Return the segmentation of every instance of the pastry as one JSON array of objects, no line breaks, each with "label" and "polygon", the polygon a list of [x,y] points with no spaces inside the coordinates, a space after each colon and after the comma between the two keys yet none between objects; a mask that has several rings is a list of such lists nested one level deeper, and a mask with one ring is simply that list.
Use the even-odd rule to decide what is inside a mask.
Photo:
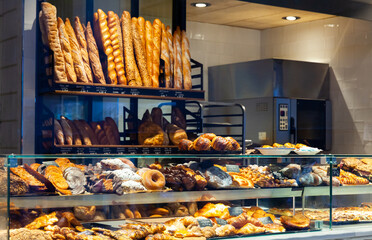
[{"label": "pastry", "polygon": [[145,187],[150,190],[159,190],[164,188],[165,184],[165,180],[164,176],[160,171],[156,170],[147,170],[142,176],[142,182]]},{"label": "pastry", "polygon": [[306,229],[309,228],[310,224],[310,219],[305,216],[301,214],[297,214],[294,216],[282,216],[281,215],[280,220],[283,225],[287,230],[291,229],[292,230]]},{"label": "pastry", "polygon": [[206,151],[210,150],[211,146],[211,141],[209,139],[202,137],[200,137],[196,139],[193,143],[193,149],[197,151]]},{"label": "pastry", "polygon": [[187,203],[188,210],[191,215],[193,215],[198,211],[198,207],[196,202],[191,202]]},{"label": "pastry", "polygon": [[19,177],[29,185],[29,186],[34,187],[45,187],[45,184],[44,184],[37,179],[29,173],[22,167],[20,166],[18,166],[14,168],[10,168],[11,172]]},{"label": "pastry", "polygon": [[122,43],[122,39],[120,23],[119,18],[114,12],[110,11],[108,11],[107,25],[109,29],[109,33],[111,42],[111,45],[113,49],[113,52],[115,67],[117,75],[117,83],[121,85],[127,85],[127,80],[125,75],[124,64],[123,54],[122,49],[123,49],[122,45],[119,44]]},{"label": "pastry", "polygon": [[[137,181],[143,181],[143,176],[141,176],[132,171],[133,170],[127,169],[119,169],[121,170],[116,170],[112,171],[109,175],[109,177],[113,176],[114,178],[119,179],[123,181],[130,181],[128,180]],[[154,180],[149,180],[152,181]],[[145,183],[144,185],[146,186]]]},{"label": "pastry", "polygon": [[158,215],[165,216],[170,215],[170,211],[168,209],[164,208],[154,208],[156,209],[152,209],[148,211],[149,215]]},{"label": "pastry", "polygon": [[[104,159],[100,161],[100,163],[103,169],[108,170],[114,170],[125,169],[129,169],[132,167],[122,161],[122,160],[118,158],[114,158],[112,159]],[[131,171],[130,169],[129,171]]]},{"label": "pastry", "polygon": [[153,23],[153,57],[152,84],[153,87],[159,87],[159,77],[160,59],[161,39],[162,31],[161,26],[163,25],[159,19],[155,19]]},{"label": "pastry", "polygon": [[168,37],[167,32],[164,24],[161,25],[162,29],[161,48],[161,54],[160,56],[163,61],[164,61],[164,65],[165,83],[165,87],[167,88],[171,88],[172,84],[171,79],[171,72],[170,67],[171,69],[170,58],[169,48]]},{"label": "pastry", "polygon": [[65,24],[65,28],[68,35],[71,48],[72,52],[72,60],[73,58],[75,72],[77,76],[77,81],[80,82],[87,83],[89,82],[87,76],[85,69],[84,63],[82,57],[79,44],[77,39],[73,28],[68,18],[66,18]]},{"label": "pastry", "polygon": [[62,127],[57,119],[54,119],[54,133],[57,140],[57,143],[60,145],[64,145],[65,141],[64,135]]},{"label": "pastry", "polygon": [[233,182],[231,176],[219,168],[214,166],[208,168],[205,173],[205,176],[208,180],[208,186],[218,189],[221,188],[225,188],[231,186]]},{"label": "pastry", "polygon": [[77,77],[75,73],[73,60],[72,57],[72,52],[67,32],[66,31],[64,23],[62,19],[58,17],[57,23],[58,21],[58,30],[60,43],[63,54],[65,61],[66,70],[66,74],[68,81],[75,82],[77,81]]},{"label": "pastry", "polygon": [[248,223],[245,225],[236,232],[237,234],[246,235],[252,234],[261,233],[265,232],[267,230],[263,227],[258,227],[250,223]]},{"label": "pastry", "polygon": [[168,45],[170,65],[170,86],[172,89],[174,85],[173,81],[173,77],[174,71],[173,69],[174,65],[174,60],[173,43],[173,38],[171,29],[168,25],[166,28],[167,36]]},{"label": "pastry", "polygon": [[202,207],[204,208],[199,209],[194,215],[194,217],[205,217],[207,218],[216,217],[224,219],[226,219],[230,218],[228,207],[229,209],[229,207],[221,203],[214,204],[212,203],[207,203],[207,204]]},{"label": "pastry", "polygon": [[145,23],[146,41],[146,60],[147,64],[146,65],[148,70],[148,74],[152,77],[153,69],[152,70],[153,62],[153,47],[154,49],[153,42],[153,27],[150,21],[146,21]]},{"label": "pastry", "polygon": [[92,221],[96,214],[96,207],[94,206],[77,206],[79,207],[74,207],[73,210],[75,217],[83,221]]},{"label": "pastry", "polygon": [[53,240],[52,233],[41,230],[32,229],[34,230],[32,230],[24,228],[20,228],[18,229],[14,229],[10,230],[10,239],[19,240],[28,239],[47,240]]},{"label": "pastry", "polygon": [[213,133],[205,133],[199,136],[202,137],[209,139],[211,141],[217,136]]},{"label": "pastry", "polygon": [[240,145],[234,138],[230,137],[226,137],[225,139],[229,141],[231,143],[232,149],[230,150],[235,151],[236,151],[240,149]]},{"label": "pastry", "polygon": [[51,212],[53,213],[47,214],[49,215],[43,214],[37,218],[31,223],[25,226],[25,228],[30,229],[30,230],[37,229],[48,226],[48,225],[52,225],[57,222],[58,222],[58,218],[56,216],[56,212]]},{"label": "pastry", "polygon": [[68,80],[65,72],[66,68],[64,56],[61,48],[58,31],[56,12],[57,12],[56,7],[51,4],[47,2],[42,2],[41,4],[42,14],[41,18],[42,20],[41,25],[42,33],[45,32],[44,36],[47,35],[48,42],[49,44],[49,48],[53,51],[54,65],[54,78],[56,81],[67,82]]},{"label": "pastry", "polygon": [[174,215],[180,217],[184,216],[188,216],[190,214],[188,208],[182,205],[180,206],[174,211]]},{"label": "pastry", "polygon": [[164,136],[165,134],[161,127],[156,124],[152,122],[146,121],[139,126],[138,133],[138,140],[140,145],[162,145],[164,141]]},{"label": "pastry", "polygon": [[94,78],[94,82],[104,84],[106,84],[106,82],[102,68],[102,67],[99,56],[98,48],[96,42],[94,38],[93,33],[90,22],[88,22],[85,31],[85,35],[86,37],[88,54],[91,67]]},{"label": "pastry", "polygon": [[219,151],[226,151],[232,150],[232,146],[231,142],[222,137],[218,136],[212,140],[212,141],[211,145],[214,150]]},{"label": "pastry", "polygon": [[179,27],[177,27],[177,28],[173,35],[173,43],[174,63],[174,68],[173,66],[174,72],[174,78],[173,82],[174,84],[174,88],[178,89],[182,89],[183,88],[182,59],[181,37],[181,31]]},{"label": "pastry", "polygon": [[182,151],[192,151],[193,149],[193,142],[187,139],[183,139],[181,140],[180,140],[178,145],[178,149]]},{"label": "pastry", "polygon": [[75,32],[78,43],[80,47],[80,51],[82,58],[85,71],[88,82],[93,83],[93,79],[92,72],[90,66],[89,55],[88,57],[87,42],[85,36],[83,27],[78,16],[75,17],[74,28]]},{"label": "pastry", "polygon": [[63,131],[63,135],[65,140],[66,145],[73,145],[73,135],[72,130],[67,120],[64,116],[61,116],[60,121]]},{"label": "pastry", "polygon": [[187,136],[186,131],[179,127],[173,124],[169,124],[166,126],[166,130],[168,134],[170,141],[175,145],[179,145],[180,141],[183,139],[187,139]]},{"label": "pastry", "polygon": [[143,86],[147,87],[151,87],[152,85],[151,78],[149,74],[148,73],[146,59],[146,52],[143,44],[141,40],[141,36],[140,36],[138,23],[136,21],[132,21],[132,27],[133,41],[135,52],[135,54],[138,65],[139,70],[143,84]]},{"label": "pastry", "polygon": [[228,236],[235,235],[236,230],[232,225],[226,224],[228,225],[223,225],[219,227],[217,227],[215,231],[216,231],[216,235],[219,237],[223,237]]},{"label": "pastry", "polygon": [[84,174],[79,168],[75,167],[69,167],[65,169],[63,173],[63,176],[66,180],[71,190],[72,194],[81,194],[85,192],[85,186],[87,182],[86,183],[86,178]]},{"label": "pastry", "polygon": [[183,88],[188,90],[192,89],[191,69],[191,64],[190,59],[191,59],[189,50],[190,46],[189,41],[186,35],[186,33],[183,29],[181,36],[182,40],[182,62],[183,82]]}]

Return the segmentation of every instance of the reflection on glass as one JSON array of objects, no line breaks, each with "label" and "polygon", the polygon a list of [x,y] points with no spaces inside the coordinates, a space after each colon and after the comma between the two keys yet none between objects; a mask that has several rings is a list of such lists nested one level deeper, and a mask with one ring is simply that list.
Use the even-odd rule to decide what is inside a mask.
[{"label": "reflection on glass", "polygon": [[153,20],[157,18],[161,20],[166,26],[169,25],[172,29],[172,0],[140,0],[139,3],[139,16],[142,16],[146,20],[153,22]]},{"label": "reflection on glass", "polygon": [[81,22],[84,23],[86,22],[86,0],[66,0],[62,1],[58,0],[51,0],[47,2],[49,2],[54,5],[57,9],[57,16],[63,19],[64,21],[66,18],[70,18],[71,23],[75,17],[75,16],[79,16]]},{"label": "reflection on glass", "polygon": [[8,239],[7,236],[7,229],[8,225],[7,216],[7,189],[7,174],[4,168],[4,163],[5,165],[6,158],[0,158],[0,239]]},{"label": "reflection on glass", "polygon": [[130,13],[131,5],[131,1],[129,0],[114,0],[106,1],[98,0],[94,0],[94,4],[93,9],[95,11],[97,11],[97,9],[101,9],[105,12],[112,11],[116,13],[120,18],[121,16],[123,11],[129,11]]}]

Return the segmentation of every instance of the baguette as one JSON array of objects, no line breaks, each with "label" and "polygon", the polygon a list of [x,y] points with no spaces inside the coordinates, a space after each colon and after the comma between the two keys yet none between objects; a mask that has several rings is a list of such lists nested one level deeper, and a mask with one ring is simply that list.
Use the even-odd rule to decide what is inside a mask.
[{"label": "baguette", "polygon": [[166,28],[168,41],[168,45],[170,60],[170,79],[171,83],[170,84],[172,88],[174,84],[174,82],[173,84],[174,72],[174,60],[173,43],[173,39],[172,32],[170,26],[167,26]]},{"label": "baguette", "polygon": [[182,61],[183,81],[183,88],[188,90],[192,89],[191,69],[191,64],[190,60],[191,60],[189,48],[189,41],[186,35],[186,33],[183,29],[182,34]]},{"label": "baguette", "polygon": [[132,30],[134,46],[135,50],[135,54],[140,72],[141,77],[143,81],[144,86],[149,87],[153,86],[152,85],[151,79],[147,71],[145,53],[145,51],[142,44],[141,39],[139,32],[139,28],[138,23],[137,21],[132,21]]},{"label": "baguette", "polygon": [[73,123],[76,127],[76,128],[80,134],[83,140],[85,146],[86,145],[92,145],[92,142],[87,131],[85,129],[82,123],[78,120],[74,120]]},{"label": "baguette", "polygon": [[58,18],[58,22],[59,38],[62,51],[64,56],[66,69],[66,74],[69,81],[75,82],[77,81],[77,77],[74,70],[74,65],[71,53],[72,52],[70,44],[69,39],[63,20],[60,18]]},{"label": "baguette", "polygon": [[179,27],[177,27],[177,28],[173,35],[173,42],[174,62],[174,88],[178,89],[182,89],[183,85],[182,74],[182,59],[181,54],[182,56],[181,41],[181,32]]},{"label": "baguette", "polygon": [[[116,13],[115,15],[115,19],[117,27],[117,31],[119,43],[119,47],[121,52],[121,56],[123,60],[123,65],[125,60],[124,56],[124,52],[123,39],[121,27],[120,19],[118,15]],[[125,65],[124,68],[125,70]]]},{"label": "baguette", "polygon": [[[135,69],[135,73],[136,85],[139,86],[143,86],[144,84],[142,80],[141,75],[138,68],[138,62],[136,62]],[[135,17],[133,17],[132,20],[132,22],[134,22],[138,23],[138,19]],[[134,41],[133,43],[133,49],[134,47]],[[132,38],[133,36],[133,31],[132,33]],[[132,28],[132,23],[131,26]]]},{"label": "baguette", "polygon": [[96,14],[95,12],[94,15],[95,23],[99,26],[95,27],[96,30],[96,27],[98,32],[99,30],[99,35],[98,35],[101,47],[101,51],[105,52],[106,58],[106,64],[104,69],[106,72],[107,77],[106,78],[107,83],[112,84],[117,84],[117,79],[116,66],[114,60],[113,49],[110,37],[109,29],[107,25],[107,17],[105,13],[100,9],[98,9]]},{"label": "baguette", "polygon": [[152,83],[153,87],[159,87],[159,76],[160,58],[161,38],[162,31],[161,28],[162,24],[160,20],[159,19],[155,19],[153,23],[153,30],[154,28],[153,35],[153,41],[154,45],[153,52],[153,66],[152,79]]},{"label": "baguette", "polygon": [[[46,49],[49,49],[48,36],[46,29],[44,17],[42,11],[40,11],[39,14],[39,20],[40,30],[42,34],[41,35],[42,42],[44,46],[43,50],[44,58],[44,62],[46,66],[45,71],[47,77],[52,76],[53,73],[52,68],[50,65],[52,62],[53,55],[49,54],[48,50]],[[49,79],[48,77],[48,82],[51,87],[52,84],[50,77]]]},{"label": "baguette", "polygon": [[69,40],[72,52],[72,56],[74,64],[74,68],[77,76],[78,81],[86,83],[88,83],[88,80],[86,75],[84,66],[80,50],[79,44],[76,38],[74,31],[68,18],[66,18],[65,25],[66,31],[69,37]]},{"label": "baguette", "polygon": [[146,57],[148,73],[151,77],[152,76],[153,68],[152,70],[153,60],[153,27],[150,21],[146,21],[145,25],[146,37]]},{"label": "baguette", "polygon": [[48,41],[49,47],[53,52],[54,64],[54,81],[68,82],[67,76],[65,71],[66,69],[65,62],[64,58],[59,39],[58,27],[57,26],[56,7],[51,4],[46,2],[41,3],[42,12],[42,16],[43,22],[42,24],[43,28],[47,34]]},{"label": "baguette", "polygon": [[133,50],[133,40],[132,35],[131,18],[130,13],[126,11],[123,11],[121,21],[123,39],[124,45],[123,43],[124,48],[125,62],[125,68],[127,76],[128,85],[135,86],[137,85],[136,80],[136,63]]},{"label": "baguette", "polygon": [[[146,53],[146,36],[145,19],[142,17],[138,17],[138,28],[139,34],[141,39],[142,47],[145,51]],[[145,57],[146,59],[146,54]]]},{"label": "baguette", "polygon": [[122,57],[122,52],[120,48],[120,43],[119,45],[120,38],[118,34],[118,29],[120,29],[120,25],[121,24],[117,25],[118,17],[114,12],[110,11],[108,13],[108,18],[107,22],[109,30],[111,43],[113,50],[114,59],[117,76],[118,84],[125,85],[127,85],[127,80],[125,76],[124,65],[124,61]]},{"label": "baguette", "polygon": [[55,138],[57,139],[57,143],[60,145],[64,145],[65,140],[63,130],[58,120],[56,119],[54,119],[54,128]]},{"label": "baguette", "polygon": [[82,145],[82,141],[78,130],[74,123],[70,120],[66,118],[66,120],[70,127],[71,127],[73,140],[73,144],[78,146]]},{"label": "baguette", "polygon": [[165,86],[166,88],[170,88],[171,86],[171,81],[170,76],[171,78],[170,67],[170,55],[168,45],[168,35],[164,24],[162,24],[162,30],[161,49],[161,58],[164,62],[165,81]]},{"label": "baguette", "polygon": [[103,84],[106,84],[106,81],[104,75],[99,57],[99,54],[95,39],[94,38],[90,22],[88,22],[85,31],[86,38],[87,42],[88,52],[90,62],[95,82]]},{"label": "baguette", "polygon": [[65,140],[66,145],[73,145],[73,137],[72,130],[65,117],[63,116],[61,116],[60,119],[60,123],[62,127]]},{"label": "baguette", "polygon": [[93,83],[93,79],[92,72],[90,67],[89,58],[87,47],[87,43],[84,32],[83,27],[78,16],[75,17],[74,28],[75,32],[78,43],[79,43],[80,51],[82,58],[85,71],[88,82]]}]

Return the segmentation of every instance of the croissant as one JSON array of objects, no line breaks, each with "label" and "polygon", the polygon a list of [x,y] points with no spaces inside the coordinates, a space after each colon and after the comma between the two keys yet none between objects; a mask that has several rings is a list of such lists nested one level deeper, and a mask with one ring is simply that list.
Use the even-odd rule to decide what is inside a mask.
[{"label": "croissant", "polygon": [[221,227],[216,228],[216,234],[218,237],[222,237],[227,236],[235,235],[236,229],[232,225],[226,224],[228,225],[219,226]]},{"label": "croissant", "polygon": [[184,151],[189,151],[193,150],[193,142],[187,139],[183,139],[179,142],[178,146],[179,150]]},{"label": "croissant", "polygon": [[212,133],[205,133],[203,134],[199,137],[203,137],[209,139],[211,142],[216,136],[216,134]]},{"label": "croissant", "polygon": [[200,137],[196,139],[193,143],[193,148],[197,151],[206,151],[210,150],[211,146],[211,142],[208,138]]},{"label": "croissant", "polygon": [[296,214],[296,215],[292,217],[290,216],[281,216],[280,219],[281,222],[286,229],[294,229],[292,230],[299,229],[305,229],[309,227],[310,225],[310,219],[305,216],[301,214]]},{"label": "croissant", "polygon": [[237,234],[247,235],[248,234],[262,233],[266,231],[264,227],[258,227],[250,223],[245,224],[242,228],[237,231]]},{"label": "croissant", "polygon": [[224,138],[229,141],[231,144],[232,145],[232,149],[230,150],[234,151],[238,150],[240,148],[240,144],[234,139],[235,138],[229,137]]},{"label": "croissant", "polygon": [[222,137],[218,136],[214,138],[213,137],[212,143],[212,147],[214,150],[219,151],[232,150],[233,148],[231,142],[224,138]]}]

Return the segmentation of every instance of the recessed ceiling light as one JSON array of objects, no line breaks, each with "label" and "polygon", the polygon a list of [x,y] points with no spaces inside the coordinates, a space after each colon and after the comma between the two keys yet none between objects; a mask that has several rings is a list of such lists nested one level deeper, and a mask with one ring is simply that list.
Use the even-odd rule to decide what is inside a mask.
[{"label": "recessed ceiling light", "polygon": [[300,19],[300,17],[296,16],[286,16],[282,18],[282,19],[290,21],[294,21]]},{"label": "recessed ceiling light", "polygon": [[202,8],[208,7],[212,4],[205,2],[194,2],[196,3],[191,3],[191,5],[195,7]]}]

